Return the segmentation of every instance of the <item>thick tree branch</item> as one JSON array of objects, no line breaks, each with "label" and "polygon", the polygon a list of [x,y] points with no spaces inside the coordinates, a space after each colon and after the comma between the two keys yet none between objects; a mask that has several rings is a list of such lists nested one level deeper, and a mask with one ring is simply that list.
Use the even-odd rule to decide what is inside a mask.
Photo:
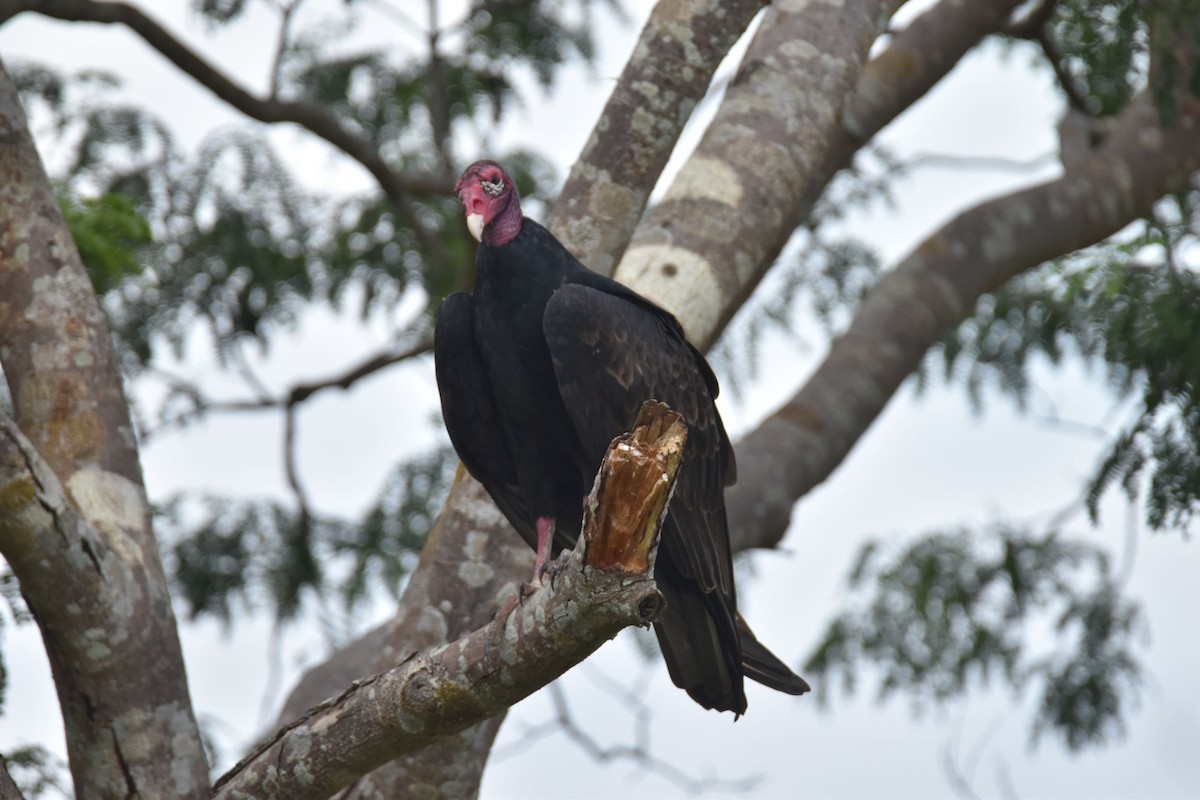
[{"label": "thick tree branch", "polygon": [[779,252],[802,215],[801,199],[813,192],[811,166],[823,159],[841,117],[845,98],[851,96],[869,48],[896,0],[846,0],[833,3],[781,3],[770,6],[716,115],[697,148],[659,202],[639,226],[617,270],[617,277],[668,308],[689,310],[686,320],[681,319],[692,341],[706,348]]},{"label": "thick tree branch", "polygon": [[849,0],[843,5],[804,5],[795,11],[772,5],[706,135],[665,195],[639,227],[617,273],[620,279],[679,313],[693,341],[708,347],[761,279],[797,225],[806,216],[834,173],[848,165],[857,149],[938,81],[980,38],[998,27],[1017,4],[1011,0],[964,5],[946,0],[895,34],[888,48],[859,71],[880,21],[894,3]]},{"label": "thick tree branch", "polygon": [[96,0],[0,0],[0,21],[22,12],[32,11],[61,20],[124,25],[141,37],[145,42],[219,98],[250,118],[266,123],[288,122],[300,125],[358,162],[376,179],[385,193],[399,206],[410,198],[443,195],[452,191],[453,182],[442,176],[403,174],[388,165],[375,144],[349,130],[319,105],[294,101],[279,100],[272,95],[265,98],[255,96],[216,68],[138,8],[122,2],[100,2]]},{"label": "thick tree branch", "polygon": [[611,274],[643,214],[650,195],[695,107],[708,91],[711,79],[722,59],[766,3],[762,0],[732,0],[716,3],[687,0],[661,0],[656,5],[588,142],[573,168],[546,223],[577,257],[596,271]]},{"label": "thick tree branch", "polygon": [[82,796],[203,796],[208,783],[204,756],[189,697],[175,623],[149,515],[128,408],[105,320],[33,143],[11,79],[0,64],[0,361],[11,391],[15,420],[3,417],[0,444],[0,546],[39,625],[60,698],[75,789]]},{"label": "thick tree branch", "polygon": [[[533,571],[533,553],[509,526],[483,489],[461,469],[406,588],[395,616],[305,674],[291,693],[279,717],[281,723],[295,718],[309,707],[334,694],[354,680],[391,667],[407,654],[457,639],[485,624],[501,605]],[[505,715],[501,713],[482,724],[392,762],[370,774],[345,793],[341,800],[378,797],[463,798],[477,795],[483,760]]]},{"label": "thick tree branch", "polygon": [[951,71],[962,57],[989,35],[1002,28],[1008,18],[1021,3],[1017,0],[982,0],[968,4],[950,0],[941,1],[913,19],[907,26],[892,33],[885,49],[867,63],[845,108],[840,128],[819,171],[821,178],[815,185],[822,186],[839,170],[849,165],[854,153],[901,113],[910,107]]},{"label": "thick tree branch", "polygon": [[0,412],[0,552],[20,582],[22,592],[41,630],[62,703],[72,775],[79,795],[115,796],[141,792],[141,796],[206,797],[208,782],[204,756],[187,693],[177,639],[160,639],[166,629],[175,636],[166,589],[146,588],[145,568],[151,555],[139,542],[146,504],[144,498],[114,474],[82,469],[66,487],[11,418]]},{"label": "thick tree branch", "polygon": [[551,566],[551,576],[529,599],[517,599],[491,623],[461,639],[402,659],[397,666],[353,685],[336,698],[319,705],[288,726],[218,782],[214,797],[266,796],[299,800],[325,797],[366,772],[405,753],[489,719],[565,672],[626,626],[650,624],[663,605],[653,579],[653,554],[682,456],[687,429],[679,415],[655,404],[640,417],[634,431],[612,442],[590,496],[579,545]]},{"label": "thick tree branch", "polygon": [[874,287],[848,329],[833,344],[825,360],[801,390],[740,443],[741,450],[755,455],[739,462],[739,484],[727,493],[735,548],[776,546],[786,529],[794,502],[831,473],[886,405],[905,378],[915,370],[929,348],[972,309],[978,298],[1026,270],[1100,241],[1149,213],[1155,201],[1187,180],[1200,165],[1200,102],[1192,97],[1174,128],[1163,128],[1151,97],[1144,93],[1130,104],[1102,146],[1080,158],[1058,179],[985,202],[959,215],[927,240]]}]

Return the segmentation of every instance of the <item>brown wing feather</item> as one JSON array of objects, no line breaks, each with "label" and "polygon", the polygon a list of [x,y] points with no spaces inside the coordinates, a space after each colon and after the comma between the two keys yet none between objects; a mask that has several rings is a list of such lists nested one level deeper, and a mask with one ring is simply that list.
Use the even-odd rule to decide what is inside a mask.
[{"label": "brown wing feather", "polygon": [[644,400],[658,399],[683,415],[690,429],[670,515],[674,525],[664,526],[663,546],[682,575],[697,582],[704,592],[718,591],[732,602],[734,592],[723,496],[730,451],[704,372],[708,368],[683,338],[667,314],[591,287],[569,284],[558,290],[547,305],[543,325],[564,402],[582,441],[590,469],[595,469],[612,438],[630,428]]}]

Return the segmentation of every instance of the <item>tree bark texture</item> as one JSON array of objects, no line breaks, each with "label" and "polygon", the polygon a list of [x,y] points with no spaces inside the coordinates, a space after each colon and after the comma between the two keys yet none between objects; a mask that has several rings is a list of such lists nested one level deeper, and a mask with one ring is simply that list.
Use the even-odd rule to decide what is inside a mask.
[{"label": "tree bark texture", "polygon": [[2,759],[0,759],[0,800],[25,800],[25,798],[13,779]]},{"label": "tree bark texture", "polygon": [[765,4],[764,0],[727,0],[719,3],[700,0],[661,0],[656,5],[600,117],[545,223],[580,260],[602,274],[611,275],[644,212],[647,201],[696,105],[704,98],[718,65]]},{"label": "tree bark texture", "polygon": [[618,278],[668,309],[688,312],[681,320],[693,343],[706,350],[759,281],[808,210],[802,201],[819,193],[817,165],[824,159],[839,128],[846,98],[852,95],[869,50],[898,0],[845,0],[827,3],[794,0],[772,3],[701,142],[659,202],[645,215],[615,273]]},{"label": "tree bark texture", "polygon": [[207,793],[206,764],[188,692],[174,616],[150,522],[132,426],[106,324],[33,143],[12,82],[0,64],[0,361],[13,399],[14,417],[0,419],[0,549],[18,579],[23,595],[40,628],[54,676],[66,729],[69,759],[77,794],[82,797],[201,797]]},{"label": "tree bark texture", "polygon": [[587,504],[582,534],[576,548],[553,563],[540,588],[528,597],[512,596],[509,606],[487,625],[458,640],[407,657],[390,670],[354,683],[337,697],[319,705],[291,723],[219,781],[213,798],[228,800],[245,797],[302,800],[324,798],[385,762],[489,719],[561,675],[626,626],[650,624],[664,605],[653,579],[654,551],[682,457],[687,428],[679,415],[658,404],[648,404],[632,432],[616,439],[608,450]]}]

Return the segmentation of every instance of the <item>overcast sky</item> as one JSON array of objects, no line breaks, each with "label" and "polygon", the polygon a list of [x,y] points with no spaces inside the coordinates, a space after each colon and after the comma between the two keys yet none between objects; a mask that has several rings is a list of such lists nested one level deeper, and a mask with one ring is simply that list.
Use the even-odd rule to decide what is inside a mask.
[{"label": "overcast sky", "polygon": [[[1141,654],[1147,681],[1123,742],[1073,757],[1049,737],[1030,747],[1033,700],[997,688],[916,717],[903,697],[877,706],[869,671],[855,697],[828,686],[823,711],[813,697],[794,699],[749,685],[750,711],[741,721],[702,710],[672,685],[658,663],[648,669],[625,633],[562,680],[576,722],[606,746],[632,744],[636,724],[612,695],[609,679],[637,688],[655,708],[647,746],[655,757],[689,778],[719,777],[733,797],[954,797],[943,764],[951,756],[979,795],[1034,797],[1200,797],[1200,649],[1194,617],[1197,550],[1178,535],[1138,533],[1128,591],[1142,602],[1150,626]],[[1110,395],[1100,377],[1069,363],[1037,370],[1030,415],[1016,415],[1008,401],[992,398],[981,416],[971,413],[963,390],[937,384],[918,398],[908,383],[839,469],[798,505],[782,549],[753,556],[739,590],[743,609],[763,641],[794,665],[805,658],[845,596],[844,579],[856,550],[868,536],[899,543],[924,530],[1007,520],[1043,523],[1079,496],[1105,442],[1044,420],[1050,414],[1116,431],[1128,408]],[[302,478],[322,511],[351,513],[371,499],[397,457],[438,441],[442,433],[425,422],[437,409],[432,362],[425,360],[388,371],[346,393],[319,395],[300,414]],[[884,140],[901,157],[929,153],[1033,159],[1055,151],[1054,122],[1062,107],[1046,72],[1032,72],[1030,53],[991,46],[967,59],[945,84],[888,130]],[[223,746],[221,766],[229,766],[258,731],[302,667],[321,659],[325,647],[319,631],[288,631],[279,663],[271,665],[271,624],[258,617],[226,633],[212,623],[184,626],[183,635],[195,705]],[[103,67],[124,77],[128,93],[170,119],[189,145],[217,126],[242,123],[229,109],[180,75],[123,29],[53,23],[26,15],[0,28],[0,55],[8,61],[37,57],[64,68]],[[560,734],[528,738],[554,712],[545,692],[512,709],[484,778],[484,798],[676,797],[687,791],[668,775],[627,762],[600,763]],[[154,442],[142,455],[153,498],[196,487],[239,495],[286,495],[280,460],[280,419],[224,417]],[[476,154],[482,158],[518,142],[547,154],[564,174],[585,140],[648,11],[634,3],[628,26],[602,19],[600,65],[568,70],[550,98],[536,92]],[[896,184],[896,205],[872,207],[850,221],[892,265],[956,211],[975,201],[1055,174],[1052,163],[1039,172],[924,168]],[[0,730],[0,750],[37,740],[63,752],[54,694],[35,628],[6,628],[3,646],[10,682]],[[388,341],[387,319],[363,327],[317,310],[293,339],[274,348],[271,360],[256,365],[271,386],[323,375]],[[761,379],[721,398],[731,433],[746,431],[803,383],[826,349],[819,329],[805,322],[799,342],[774,335],[765,342]],[[192,17],[185,1],[154,3],[159,19],[244,82],[263,89],[275,37],[270,14],[257,9],[246,23],[209,35]],[[292,130],[274,131],[311,178],[350,187],[370,185],[360,169],[338,164],[325,147]],[[1108,548],[1119,565],[1129,558],[1126,503],[1112,495],[1104,505],[1104,527],[1092,531],[1078,515],[1067,529]],[[214,365],[203,348],[193,348],[186,374],[212,378]],[[381,17],[370,29],[406,43],[405,34]],[[397,2],[418,17],[424,3]],[[381,603],[363,628],[389,613]],[[1055,643],[1048,631],[1039,644],[1049,651]]]}]

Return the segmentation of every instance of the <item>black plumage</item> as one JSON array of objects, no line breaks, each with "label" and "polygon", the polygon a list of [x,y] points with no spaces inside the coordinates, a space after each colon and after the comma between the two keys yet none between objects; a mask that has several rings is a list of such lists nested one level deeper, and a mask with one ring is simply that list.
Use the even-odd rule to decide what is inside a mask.
[{"label": "black plumage", "polygon": [[704,707],[745,713],[744,675],[783,692],[802,694],[810,687],[755,639],[737,612],[723,491],[736,477],[733,450],[714,403],[719,387],[708,363],[688,341],[674,316],[620,283],[587,269],[540,224],[522,217],[515,187],[497,163],[484,161],[468,167],[457,187],[473,233],[479,238],[474,295],[459,292],[447,298],[437,316],[435,360],[443,413],[450,438],[468,471],[483,484],[511,524],[539,554],[535,578],[547,559],[578,539],[584,501],[609,442],[630,428],[644,400],[658,399],[684,416],[689,428],[683,463],[663,531],[654,576],[668,603],[654,626],[672,679]]}]

